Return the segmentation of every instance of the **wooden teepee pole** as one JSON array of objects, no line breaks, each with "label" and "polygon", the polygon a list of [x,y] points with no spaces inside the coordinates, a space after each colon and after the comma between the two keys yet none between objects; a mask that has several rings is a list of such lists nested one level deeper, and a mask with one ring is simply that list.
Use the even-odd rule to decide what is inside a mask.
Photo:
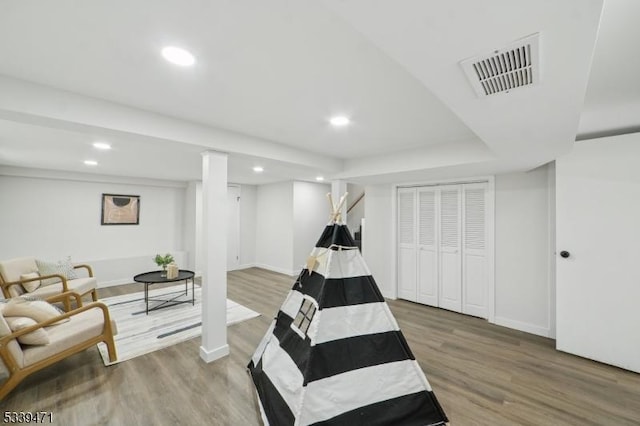
[{"label": "wooden teepee pole", "polygon": [[337,206],[333,201],[332,193],[327,193],[327,197],[329,201],[331,210],[331,214],[330,219],[332,223],[341,222],[341,216],[340,211],[347,198],[348,192],[345,192],[340,199],[340,200]]}]

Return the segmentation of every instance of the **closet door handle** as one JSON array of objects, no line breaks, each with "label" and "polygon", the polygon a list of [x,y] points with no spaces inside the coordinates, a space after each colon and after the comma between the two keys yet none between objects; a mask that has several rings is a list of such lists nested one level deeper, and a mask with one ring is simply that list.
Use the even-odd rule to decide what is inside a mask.
[{"label": "closet door handle", "polygon": [[566,251],[564,251],[564,250],[560,252],[560,256],[563,258],[569,258],[570,256],[570,252]]}]

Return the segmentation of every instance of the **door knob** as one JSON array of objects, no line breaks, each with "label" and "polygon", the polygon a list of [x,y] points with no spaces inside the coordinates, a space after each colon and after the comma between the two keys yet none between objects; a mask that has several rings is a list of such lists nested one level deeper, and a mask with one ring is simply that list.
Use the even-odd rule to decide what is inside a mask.
[{"label": "door knob", "polygon": [[560,256],[563,258],[568,258],[570,257],[570,253],[568,251],[564,251],[564,250],[560,252]]}]

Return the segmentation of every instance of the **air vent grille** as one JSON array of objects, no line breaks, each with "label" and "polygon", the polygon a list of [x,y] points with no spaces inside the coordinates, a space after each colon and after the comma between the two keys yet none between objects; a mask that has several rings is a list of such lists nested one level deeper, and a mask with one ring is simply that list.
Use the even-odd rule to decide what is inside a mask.
[{"label": "air vent grille", "polygon": [[489,54],[464,60],[460,63],[478,96],[483,97],[513,90],[522,87],[534,85],[539,82],[539,32],[523,39],[519,40],[504,48],[495,50]]}]

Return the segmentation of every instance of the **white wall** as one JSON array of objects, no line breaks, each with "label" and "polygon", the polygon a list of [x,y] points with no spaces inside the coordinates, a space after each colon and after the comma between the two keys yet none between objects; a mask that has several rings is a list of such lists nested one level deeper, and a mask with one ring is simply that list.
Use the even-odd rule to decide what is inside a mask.
[{"label": "white wall", "polygon": [[329,221],[330,211],[326,195],[327,193],[331,192],[331,186],[327,184],[322,184],[297,181],[293,183],[293,218],[294,222],[293,233],[293,260],[292,267],[293,271],[299,272],[305,264],[308,257],[319,238],[322,232]]},{"label": "white wall", "polygon": [[[547,165],[530,172],[500,175],[495,177],[495,322],[505,326],[545,336],[553,336],[553,306],[554,301],[551,247],[553,243],[553,229],[550,225],[555,221],[553,205],[549,203],[553,195],[553,182]],[[366,230],[363,236],[363,255],[383,295],[389,298],[396,298],[395,232],[394,191],[390,185],[366,186],[366,201],[365,208]]]},{"label": "white wall", "polygon": [[[190,182],[186,191],[186,210],[185,227],[185,248],[189,253],[189,258],[194,260],[194,265],[190,267],[198,274],[201,270],[201,265],[203,264],[202,247],[203,242],[202,235],[202,182]],[[256,230],[256,187],[252,185],[232,185],[240,187],[240,205],[239,209],[240,221],[239,241],[240,259],[239,269],[255,266]]]},{"label": "white wall", "polygon": [[556,308],[557,304],[556,289],[556,217],[556,161],[547,164],[548,174],[548,184],[549,192],[548,196],[549,238],[548,256],[549,260],[548,280],[550,297],[549,298],[549,337],[556,338]]},{"label": "white wall", "polygon": [[380,290],[385,297],[396,298],[395,259],[395,252],[394,248],[395,240],[394,224],[395,218],[393,211],[395,204],[393,200],[393,189],[390,185],[365,186],[366,198],[365,210],[366,230],[363,234],[363,256]]},{"label": "white wall", "polygon": [[[107,178],[102,182],[95,181],[95,176],[85,181],[83,175],[54,173],[49,179],[41,170],[37,177],[0,175],[0,191],[5,202],[0,210],[0,232],[3,242],[0,246],[0,258],[5,259],[22,256],[32,256],[48,260],[56,260],[70,256],[74,262],[86,262],[92,265],[100,286],[131,281],[132,275],[157,268],[151,258],[157,253],[171,252],[179,264],[184,264],[187,258],[183,245],[183,220],[185,197],[185,186],[180,184],[169,186],[141,184],[133,178],[130,184],[111,182]],[[100,224],[102,193],[140,195],[140,225],[105,226]]]},{"label": "white wall", "polygon": [[284,182],[257,186],[256,207],[256,266],[291,275],[295,274],[292,268],[293,262],[293,182]]},{"label": "white wall", "polygon": [[495,312],[495,323],[544,336],[553,336],[552,323],[552,303],[553,296],[550,270],[551,266],[550,250],[552,239],[550,223],[555,221],[550,204],[550,183],[548,166],[543,166],[529,172],[499,175],[495,177]]},{"label": "white wall", "polygon": [[347,225],[353,235],[360,227],[361,223],[361,219],[365,217],[365,208],[366,196],[362,199],[353,207],[354,202],[363,194],[365,187],[360,185],[352,184],[347,183],[347,190],[349,194],[347,200],[347,208],[352,210],[348,211],[347,220]]},{"label": "white wall", "polygon": [[320,184],[305,182],[288,182],[263,185],[256,187],[256,196],[255,265],[259,267],[290,275],[297,275],[329,220],[329,208],[326,195],[330,190],[329,184]]},{"label": "white wall", "polygon": [[240,185],[240,264],[239,268],[253,267],[256,262],[256,242],[257,220],[257,187],[253,185]]},{"label": "white wall", "polygon": [[[197,237],[201,234],[196,230],[200,230],[199,217],[197,213],[196,207],[199,203],[201,196],[201,182],[189,181],[185,191],[184,222],[183,227],[184,231],[183,236],[183,244],[186,254],[186,263],[185,268],[191,270],[196,271],[196,264],[197,246]],[[197,262],[198,266],[201,262]]]}]

